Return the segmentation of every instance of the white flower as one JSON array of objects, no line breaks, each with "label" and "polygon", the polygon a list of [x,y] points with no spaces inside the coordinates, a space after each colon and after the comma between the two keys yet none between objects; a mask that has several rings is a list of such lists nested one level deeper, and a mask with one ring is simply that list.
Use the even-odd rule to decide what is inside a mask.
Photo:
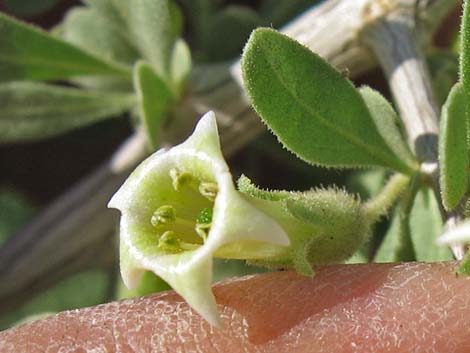
[{"label": "white flower", "polygon": [[124,284],[130,288],[136,288],[145,269],[150,270],[170,284],[191,306],[213,325],[220,326],[220,320],[214,297],[211,290],[213,257],[251,259],[277,257],[291,243],[285,232],[275,220],[253,206],[235,189],[230,172],[221,152],[214,112],[209,112],[202,117],[193,133],[184,143],[167,150],[159,150],[140,165],[112,198],[108,206],[119,209],[122,214],[120,225],[120,266]]}]

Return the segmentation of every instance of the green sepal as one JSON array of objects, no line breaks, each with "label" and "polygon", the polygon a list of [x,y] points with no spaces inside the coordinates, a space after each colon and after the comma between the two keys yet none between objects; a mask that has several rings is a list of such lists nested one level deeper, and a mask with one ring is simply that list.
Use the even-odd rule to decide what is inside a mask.
[{"label": "green sepal", "polygon": [[262,28],[253,32],[244,50],[242,61],[242,70],[247,91],[257,112],[283,145],[302,159],[312,164],[334,167],[384,166],[408,174],[414,169],[394,154],[380,134],[363,99],[352,83],[317,55],[299,43],[282,34],[271,29]]},{"label": "green sepal", "polygon": [[353,196],[348,194],[343,190],[331,188],[311,190],[307,192],[297,193],[285,200],[286,207],[291,215],[317,228],[317,234],[309,241],[308,260],[315,265],[322,265],[341,262],[348,259],[364,244],[371,234],[371,222],[367,218],[359,201]]},{"label": "green sepal", "polygon": [[265,190],[258,187],[252,182],[249,178],[242,174],[238,180],[237,183],[238,190],[245,194],[249,196],[266,200],[275,201],[279,201],[288,198],[291,194],[290,192],[283,190]]},{"label": "green sepal", "polygon": [[451,210],[457,207],[468,188],[469,158],[468,134],[469,128],[469,115],[467,111],[467,100],[462,83],[456,83],[452,89],[442,110],[440,125],[439,144],[440,180],[440,184],[442,200],[444,206],[447,210]]},{"label": "green sepal", "polygon": [[332,188],[328,189],[316,189],[305,192],[274,191],[264,190],[257,187],[246,177],[242,176],[237,183],[240,191],[247,195],[249,201],[259,209],[277,220],[289,236],[291,245],[282,257],[256,260],[256,264],[271,267],[292,267],[302,274],[312,276],[313,272],[310,265],[323,265],[341,262],[347,259],[357,251],[369,237],[371,221],[367,218],[361,204],[356,198],[342,190]]}]

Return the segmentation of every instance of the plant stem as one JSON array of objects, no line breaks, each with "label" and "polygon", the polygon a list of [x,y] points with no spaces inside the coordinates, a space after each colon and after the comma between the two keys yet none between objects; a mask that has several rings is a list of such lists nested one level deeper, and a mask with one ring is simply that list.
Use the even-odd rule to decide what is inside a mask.
[{"label": "plant stem", "polygon": [[398,198],[403,192],[410,182],[410,177],[402,174],[395,174],[390,178],[385,186],[377,196],[373,198],[366,202],[363,206],[364,211],[369,219],[377,221],[380,217],[387,214],[389,209],[391,208]]}]

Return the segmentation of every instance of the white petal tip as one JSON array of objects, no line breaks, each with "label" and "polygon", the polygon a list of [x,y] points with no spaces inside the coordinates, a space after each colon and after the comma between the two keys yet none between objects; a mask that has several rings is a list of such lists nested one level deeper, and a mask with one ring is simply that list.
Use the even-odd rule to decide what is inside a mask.
[{"label": "white petal tip", "polygon": [[441,245],[447,245],[452,244],[465,243],[470,242],[470,223],[462,223],[462,224],[453,229],[446,232],[438,238],[436,240],[436,244]]},{"label": "white petal tip", "polygon": [[213,111],[209,111],[202,116],[196,126],[195,131],[203,130],[207,131],[208,130],[213,130],[217,131],[217,125],[215,113]]}]

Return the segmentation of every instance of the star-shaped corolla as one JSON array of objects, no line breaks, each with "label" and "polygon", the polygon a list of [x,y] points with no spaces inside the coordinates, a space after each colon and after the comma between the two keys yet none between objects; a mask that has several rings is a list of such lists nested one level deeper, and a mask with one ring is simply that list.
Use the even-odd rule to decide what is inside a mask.
[{"label": "star-shaped corolla", "polygon": [[120,265],[123,281],[128,288],[136,288],[145,270],[150,270],[163,279],[212,325],[221,326],[215,299],[211,290],[213,258],[255,259],[279,256],[290,243],[286,233],[276,221],[252,205],[235,189],[229,169],[222,155],[214,112],[209,112],[201,118],[192,135],[184,143],[169,149],[161,149],[144,161],[130,176],[109,202],[109,207],[119,209],[122,215],[120,222]]}]

